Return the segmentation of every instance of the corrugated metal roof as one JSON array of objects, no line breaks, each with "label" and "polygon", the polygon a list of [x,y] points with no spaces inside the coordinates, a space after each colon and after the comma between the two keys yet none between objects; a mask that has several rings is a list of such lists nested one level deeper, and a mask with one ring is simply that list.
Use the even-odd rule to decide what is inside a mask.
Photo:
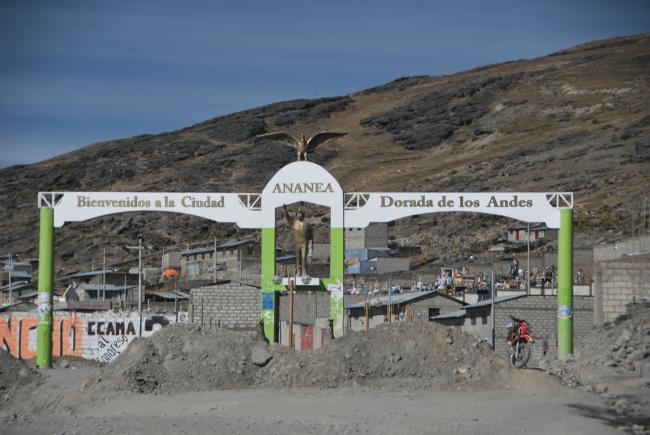
[{"label": "corrugated metal roof", "polygon": [[[530,223],[530,230],[533,231],[544,231],[549,230],[551,229],[545,225],[547,224],[543,223]],[[508,231],[520,230],[524,230],[527,229],[527,225],[525,224],[520,224],[509,227],[508,226]]]},{"label": "corrugated metal roof", "polygon": [[90,278],[95,277],[99,275],[103,275],[105,271],[105,275],[119,276],[128,275],[137,277],[138,273],[134,274],[127,272],[116,271],[110,270],[97,270],[99,271],[82,272],[65,276],[59,279],[61,280],[65,279],[80,278]]},{"label": "corrugated metal roof", "polygon": [[23,303],[22,301],[18,301],[20,302],[16,302],[9,304],[0,305],[0,311],[3,311],[9,308],[19,305]]},{"label": "corrugated metal roof", "polygon": [[[464,317],[466,315],[467,309],[478,308],[487,306],[491,305],[492,301],[491,299],[487,299],[473,304],[467,305],[460,310],[431,317],[430,320],[436,320],[454,318]],[[515,294],[499,296],[495,299],[495,304],[515,299],[526,296],[525,292]]]},{"label": "corrugated metal roof", "polygon": [[[525,292],[517,292],[519,293],[509,295],[499,296],[495,299],[495,304],[527,296]],[[476,303],[465,306],[464,309],[468,309],[481,307],[493,304],[491,298]]]},{"label": "corrugated metal roof", "polygon": [[252,240],[245,240],[241,241],[237,241],[229,242],[222,244],[217,247],[217,249],[221,248],[225,249],[233,247],[239,246],[253,242]]},{"label": "corrugated metal roof", "polygon": [[460,309],[462,310],[459,310],[443,314],[431,317],[430,318],[429,320],[436,320],[454,318],[458,318],[463,317],[467,314],[466,313],[465,309]]},{"label": "corrugated metal roof", "polygon": [[37,296],[38,292],[36,291],[30,291],[24,293],[18,297],[19,300],[28,299],[30,299],[36,296]]},{"label": "corrugated metal roof", "polygon": [[[32,277],[31,273],[24,271],[18,271],[12,270],[11,273],[12,279],[26,280],[30,280],[33,278]],[[8,273],[6,270],[3,272]]]},{"label": "corrugated metal roof", "polygon": [[[188,249],[181,251],[181,256],[185,256],[197,254],[213,252],[215,247],[198,247],[196,248]],[[240,246],[246,244],[254,242],[253,240],[244,240],[242,241],[237,241],[227,242],[217,246],[216,249],[218,250],[222,250]]]},{"label": "corrugated metal roof", "polygon": [[180,256],[186,256],[204,253],[209,253],[214,251],[214,248],[208,247],[203,247],[199,248],[194,248],[182,251]]},{"label": "corrugated metal roof", "polygon": [[123,291],[134,288],[137,288],[137,285],[130,285],[124,286],[122,285],[120,286],[112,284],[106,284],[105,286],[101,284],[89,284],[83,283],[85,284],[80,284],[79,288],[80,288],[86,291],[104,291],[104,287],[106,291]]},{"label": "corrugated metal roof", "polygon": [[189,299],[189,295],[185,293],[181,292],[157,292],[151,291],[153,292],[147,292],[147,294],[156,296],[162,299],[171,300],[176,300],[177,298],[180,300]]},{"label": "corrugated metal roof", "polygon": [[[36,288],[36,285],[30,282],[20,281],[16,282],[13,282],[11,286],[12,291],[16,291],[31,287]],[[10,291],[9,290],[9,284],[7,284],[1,287],[0,288],[0,292]]]},{"label": "corrugated metal roof", "polygon": [[[373,307],[382,306],[386,306],[390,304],[395,305],[405,303],[418,298],[422,297],[426,297],[434,294],[439,292],[436,289],[431,291],[415,292],[404,293],[388,296],[383,296],[376,298],[370,300],[370,306]],[[364,302],[356,303],[345,306],[345,309],[349,309],[364,308]]]}]

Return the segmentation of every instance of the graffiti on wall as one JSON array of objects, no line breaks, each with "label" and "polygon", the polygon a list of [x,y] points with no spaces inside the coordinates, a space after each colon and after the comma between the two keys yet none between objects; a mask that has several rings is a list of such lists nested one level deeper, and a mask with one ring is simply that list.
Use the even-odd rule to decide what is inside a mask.
[{"label": "graffiti on wall", "polygon": [[[139,321],[137,313],[81,313],[71,314],[64,313],[53,317],[52,342],[52,353],[54,357],[69,356],[97,360],[108,363],[125,350],[129,343],[138,337]],[[0,347],[7,351],[16,358],[28,360],[36,357],[36,338],[37,316],[32,313],[10,313],[12,314],[0,316]],[[143,316],[142,337],[150,336],[156,331],[176,321],[175,316],[158,314]],[[184,312],[179,318],[179,322],[187,322],[187,317]]]}]

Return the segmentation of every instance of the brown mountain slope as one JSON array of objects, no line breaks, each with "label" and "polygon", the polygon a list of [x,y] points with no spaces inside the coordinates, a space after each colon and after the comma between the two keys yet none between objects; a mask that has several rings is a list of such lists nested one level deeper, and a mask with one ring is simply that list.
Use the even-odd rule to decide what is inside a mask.
[{"label": "brown mountain slope", "polygon": [[[256,134],[282,129],[297,134],[328,130],[347,131],[350,135],[321,147],[311,158],[331,171],[346,191],[485,191],[575,191],[577,232],[600,233],[613,237],[639,229],[638,202],[649,195],[650,169],[650,34],[592,42],[541,58],[495,65],[447,76],[405,78],[345,97],[284,102],[212,119],[178,131],[99,143],[37,164],[0,169],[0,243],[4,249],[37,255],[37,191],[74,190],[215,191],[260,191],[273,173],[294,158],[292,150],[276,143],[254,140]],[[123,256],[122,246],[132,242],[139,230],[155,248],[201,241],[216,235],[221,238],[235,237],[238,229],[185,216],[132,214],[111,216],[79,224],[67,225],[57,232],[57,266],[67,272],[90,267],[90,256],[98,256],[102,243],[109,243],[109,263],[118,262]],[[390,232],[397,241],[425,245],[429,260],[441,256],[445,260],[484,248],[483,242],[501,232],[505,220],[482,216],[438,215],[400,221]]]}]

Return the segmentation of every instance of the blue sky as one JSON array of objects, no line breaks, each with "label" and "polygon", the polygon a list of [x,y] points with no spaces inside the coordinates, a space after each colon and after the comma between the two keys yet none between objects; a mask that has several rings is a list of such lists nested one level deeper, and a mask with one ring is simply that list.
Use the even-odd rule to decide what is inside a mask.
[{"label": "blue sky", "polygon": [[0,0],[0,167],[39,161],[98,141],[178,129],[209,118],[282,100],[342,95],[410,75],[438,75],[503,61],[535,57],[587,41],[650,31],[650,1],[487,1],[483,0],[421,1],[239,1],[10,1]]}]

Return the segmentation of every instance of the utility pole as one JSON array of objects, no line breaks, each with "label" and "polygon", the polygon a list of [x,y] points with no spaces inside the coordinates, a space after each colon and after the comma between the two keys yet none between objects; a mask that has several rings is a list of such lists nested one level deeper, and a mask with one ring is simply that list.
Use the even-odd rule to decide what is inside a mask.
[{"label": "utility pole", "polygon": [[216,258],[217,256],[217,239],[215,235],[214,239],[214,243],[213,262],[213,283],[215,283],[216,285],[217,279],[217,266],[216,268],[217,262]]},{"label": "utility pole", "polygon": [[391,292],[392,280],[392,273],[389,273],[388,290],[388,300],[389,302],[387,311],[388,315],[388,322],[392,324],[392,296]]},{"label": "utility pole", "polygon": [[12,269],[13,267],[12,254],[13,253],[9,252],[9,257],[8,276],[9,296],[9,304],[13,303],[13,299],[12,280]]},{"label": "utility pole", "polygon": [[176,280],[174,280],[174,285],[175,303],[175,319],[177,323],[178,321],[178,294],[176,286]]},{"label": "utility pole", "polygon": [[239,272],[239,281],[242,282],[243,278],[243,270],[242,263],[243,259],[242,258],[243,256],[241,246],[238,250],[239,260],[238,264]]},{"label": "utility pole", "polygon": [[103,263],[102,274],[103,278],[102,281],[102,285],[103,289],[102,290],[102,300],[105,301],[106,283],[106,249],[104,246],[103,251]]},{"label": "utility pole", "polygon": [[542,274],[541,295],[545,297],[545,287],[546,281],[545,283],[546,275],[546,245],[543,245],[541,250],[542,264],[542,269],[541,276]]},{"label": "utility pole", "polygon": [[527,296],[531,295],[530,294],[530,224],[528,221],[527,226],[527,271],[526,282]]},{"label": "utility pole", "polygon": [[495,342],[496,340],[496,326],[495,305],[496,291],[495,287],[494,270],[494,265],[492,262],[491,275],[491,307],[492,329],[492,346],[493,350],[496,350]]},{"label": "utility pole", "polygon": [[295,278],[289,280],[288,287],[289,298],[288,303],[288,332],[289,348],[294,349],[293,324],[293,295],[295,287]]},{"label": "utility pole", "polygon": [[142,242],[142,236],[140,233],[138,236],[138,247],[127,247],[127,249],[134,249],[138,250],[139,263],[138,264],[138,308],[139,326],[139,330],[138,334],[140,338],[142,335],[142,253],[143,249]]},{"label": "utility pole", "polygon": [[368,297],[367,295],[364,301],[364,305],[365,323],[365,331],[367,332],[369,329],[369,302]]}]

